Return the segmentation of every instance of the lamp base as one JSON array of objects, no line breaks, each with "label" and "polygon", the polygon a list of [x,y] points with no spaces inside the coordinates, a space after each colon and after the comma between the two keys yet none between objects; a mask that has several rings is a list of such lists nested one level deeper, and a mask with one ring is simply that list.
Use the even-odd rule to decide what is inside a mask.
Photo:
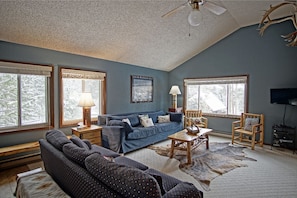
[{"label": "lamp base", "polygon": [[88,127],[92,126],[91,125],[91,108],[89,107],[83,107],[83,124]]}]

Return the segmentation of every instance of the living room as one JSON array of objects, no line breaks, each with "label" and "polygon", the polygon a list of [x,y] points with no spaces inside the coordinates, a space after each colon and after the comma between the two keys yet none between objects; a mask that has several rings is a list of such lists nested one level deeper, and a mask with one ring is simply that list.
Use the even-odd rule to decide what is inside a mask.
[{"label": "living room", "polygon": [[[58,80],[59,78],[58,73],[60,66],[65,66],[76,69],[92,70],[106,72],[106,113],[124,113],[140,111],[161,110],[167,111],[171,104],[172,97],[169,93],[171,85],[178,85],[184,95],[183,82],[185,78],[216,77],[221,77],[241,75],[249,75],[248,104],[248,112],[261,113],[265,114],[265,131],[264,140],[265,144],[269,145],[272,137],[272,126],[275,124],[282,124],[284,116],[286,125],[292,126],[296,127],[296,123],[297,115],[295,106],[287,106],[284,114],[285,109],[284,105],[276,105],[270,103],[270,88],[296,88],[296,61],[297,47],[286,47],[286,42],[279,36],[293,31],[294,27],[290,21],[270,27],[263,37],[259,36],[258,25],[252,25],[247,27],[241,28],[215,44],[182,64],[176,68],[167,72],[159,70],[146,68],[139,66],[99,59],[86,56],[78,55],[42,48],[8,42],[1,39],[0,44],[0,60],[15,62],[52,65],[54,68],[54,102],[53,115],[54,113],[53,127],[62,130],[67,134],[71,134],[70,127],[64,128],[60,127],[60,114],[59,101],[60,94]],[[154,79],[153,96],[153,101],[146,103],[130,103],[130,75],[148,76]],[[8,133],[1,134],[0,143],[0,147],[2,147],[29,142],[36,141],[44,137],[46,130],[40,131],[31,131]],[[208,117],[209,121],[208,127],[219,133],[231,135],[231,124],[235,119],[220,117]],[[177,100],[178,106],[183,106],[183,95],[178,95]]]}]

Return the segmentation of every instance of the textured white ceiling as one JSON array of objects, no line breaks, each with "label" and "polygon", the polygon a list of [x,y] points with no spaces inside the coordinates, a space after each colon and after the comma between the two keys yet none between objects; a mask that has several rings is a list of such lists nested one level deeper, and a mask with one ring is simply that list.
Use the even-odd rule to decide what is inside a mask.
[{"label": "textured white ceiling", "polygon": [[[96,0],[90,1],[86,0],[74,1],[65,0],[61,1],[54,0],[46,1],[32,1],[14,0],[6,1],[0,0],[0,39],[6,41],[44,48],[119,62],[160,70],[170,71],[241,27],[258,24],[265,10],[271,5],[283,1],[259,0],[216,0],[211,2],[226,8],[227,12],[219,16],[215,15],[204,8],[199,9],[203,15],[203,23],[197,27],[190,27],[186,19],[191,9],[187,7],[166,18],[161,18],[162,15],[186,2],[188,0]],[[288,15],[287,11],[281,10],[278,16]]]}]

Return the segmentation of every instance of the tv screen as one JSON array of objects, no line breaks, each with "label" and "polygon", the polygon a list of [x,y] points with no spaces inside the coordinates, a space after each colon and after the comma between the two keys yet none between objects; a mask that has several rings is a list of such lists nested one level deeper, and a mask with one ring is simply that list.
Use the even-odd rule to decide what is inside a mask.
[{"label": "tv screen", "polygon": [[297,88],[279,88],[277,89],[272,89],[270,90],[271,102],[273,104],[284,104],[293,105],[297,105]]}]

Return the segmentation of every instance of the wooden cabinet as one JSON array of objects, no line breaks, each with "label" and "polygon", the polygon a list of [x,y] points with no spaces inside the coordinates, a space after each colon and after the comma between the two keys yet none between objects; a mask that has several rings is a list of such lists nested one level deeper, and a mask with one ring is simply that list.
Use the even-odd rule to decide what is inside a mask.
[{"label": "wooden cabinet", "polygon": [[102,141],[101,137],[102,127],[95,125],[91,125],[90,127],[86,128],[80,129],[76,127],[72,128],[72,134],[76,135],[77,136],[82,139],[86,139],[90,141],[92,143],[90,144],[95,144],[100,146],[102,145]]}]

